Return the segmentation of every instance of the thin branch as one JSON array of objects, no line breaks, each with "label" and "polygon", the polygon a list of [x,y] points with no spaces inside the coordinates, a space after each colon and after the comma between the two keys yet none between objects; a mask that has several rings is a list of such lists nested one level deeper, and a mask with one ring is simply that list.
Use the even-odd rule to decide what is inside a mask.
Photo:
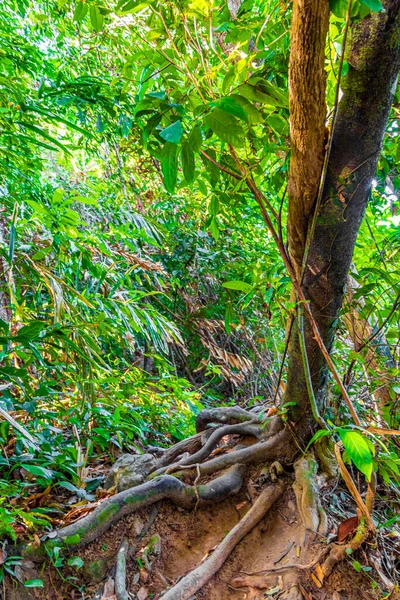
[{"label": "thin branch", "polygon": [[207,154],[206,152],[201,149],[200,148],[200,153],[212,163],[216,166],[222,171],[233,177],[238,180],[242,181],[242,177],[236,173],[223,166],[214,159]]}]

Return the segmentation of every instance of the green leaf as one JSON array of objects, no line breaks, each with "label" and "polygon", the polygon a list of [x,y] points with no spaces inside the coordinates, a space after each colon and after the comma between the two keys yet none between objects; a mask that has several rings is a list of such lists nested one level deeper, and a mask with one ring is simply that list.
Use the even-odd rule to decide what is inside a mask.
[{"label": "green leaf", "polygon": [[175,122],[160,132],[160,137],[166,141],[174,144],[178,144],[184,132],[182,124],[180,121],[175,121]]},{"label": "green leaf", "polygon": [[258,76],[252,76],[247,82],[247,83],[240,87],[240,94],[250,100],[264,103],[273,106],[287,108],[288,106],[288,95],[270,82]]},{"label": "green leaf", "polygon": [[177,145],[169,142],[167,142],[164,146],[161,158],[161,168],[163,176],[164,181],[164,185],[167,191],[171,193],[174,192],[177,180],[177,155],[178,149]]},{"label": "green leaf", "polygon": [[79,22],[83,20],[86,15],[88,11],[88,6],[86,2],[78,2],[75,6],[74,12],[73,15],[73,20],[77,22]]},{"label": "green leaf", "polygon": [[216,217],[212,217],[211,222],[210,220],[209,228],[212,235],[216,242],[217,241],[218,241],[220,233],[219,232],[218,221]]},{"label": "green leaf", "polygon": [[289,126],[288,121],[278,114],[273,114],[268,117],[267,122],[278,135],[287,134],[289,131]]},{"label": "green leaf", "polygon": [[243,96],[239,94],[234,94],[230,96],[235,100],[235,101],[241,105],[244,110],[246,114],[246,120],[250,125],[259,123],[263,122],[263,118],[260,112],[248,99]]},{"label": "green leaf", "polygon": [[77,556],[74,556],[67,560],[67,564],[70,566],[71,566],[75,567],[79,569],[80,568],[84,565],[84,562],[81,557]]},{"label": "green leaf", "polygon": [[307,445],[305,452],[308,450],[311,445],[320,439],[324,437],[328,436],[332,434],[332,431],[325,429],[319,429],[313,436]]},{"label": "green leaf", "polygon": [[336,17],[343,18],[346,14],[348,6],[348,0],[329,0],[329,5],[332,12]]},{"label": "green leaf", "polygon": [[200,149],[202,145],[203,140],[200,127],[197,124],[193,129],[188,138],[188,143],[193,152],[199,152]]},{"label": "green leaf", "polygon": [[195,158],[194,153],[188,142],[182,144],[181,158],[182,164],[182,168],[185,179],[188,183],[192,182],[194,178],[195,168]]},{"label": "green leaf", "polygon": [[233,97],[224,97],[219,99],[210,105],[216,106],[228,113],[246,122],[247,122],[247,116],[246,112],[240,103]]},{"label": "green leaf", "polygon": [[367,7],[372,11],[378,12],[382,12],[384,9],[382,2],[379,0],[361,0],[361,4],[362,4]]},{"label": "green leaf", "polygon": [[222,287],[233,290],[243,291],[247,293],[251,291],[253,288],[253,286],[245,282],[238,280],[233,280],[222,283]]},{"label": "green leaf", "polygon": [[28,472],[36,476],[45,478],[46,479],[52,479],[53,477],[53,471],[37,465],[23,464],[20,466]]},{"label": "green leaf", "polygon": [[51,136],[44,130],[30,123],[22,122],[17,122],[17,124],[38,134],[49,141],[53,144],[69,154],[70,154],[69,150],[60,142],[58,140]]},{"label": "green leaf", "polygon": [[94,31],[98,32],[102,29],[104,21],[104,18],[100,11],[99,7],[96,5],[91,5],[90,10],[90,18],[91,24],[94,30]]},{"label": "green leaf", "polygon": [[235,147],[244,147],[244,131],[237,123],[235,119],[224,111],[218,108],[214,108],[205,118],[205,122],[219,138]]},{"label": "green leaf", "polygon": [[230,89],[235,80],[237,72],[236,66],[234,65],[229,69],[224,77],[222,84],[222,89],[223,93],[227,93]]},{"label": "green leaf", "polygon": [[70,545],[75,545],[79,543],[81,539],[81,537],[79,534],[75,534],[66,538],[63,540],[65,544]]},{"label": "green leaf", "polygon": [[28,588],[35,588],[44,587],[44,584],[42,580],[40,579],[30,579],[32,580],[27,580],[24,582],[24,586]]},{"label": "green leaf", "polygon": [[46,328],[46,324],[41,321],[34,321],[24,326],[18,331],[17,335],[13,337],[13,340],[20,341],[30,341],[35,339],[39,337],[41,332]]},{"label": "green leaf", "polygon": [[373,468],[373,459],[372,454],[366,441],[362,435],[356,431],[350,431],[343,429],[339,429],[338,431],[344,447],[347,452],[349,457],[355,465],[365,476],[368,482],[370,481]]},{"label": "green leaf", "polygon": [[219,200],[217,196],[213,196],[211,199],[209,206],[209,211],[210,215],[215,216],[217,216],[219,212]]},{"label": "green leaf", "polygon": [[352,565],[355,571],[359,573],[360,573],[362,569],[361,565],[358,561],[354,560],[352,563]]}]

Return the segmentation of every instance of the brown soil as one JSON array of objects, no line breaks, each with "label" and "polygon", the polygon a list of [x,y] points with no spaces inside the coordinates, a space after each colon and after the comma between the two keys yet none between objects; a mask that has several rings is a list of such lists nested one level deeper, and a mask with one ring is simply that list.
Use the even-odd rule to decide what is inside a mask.
[{"label": "brown soil", "polygon": [[[128,588],[133,598],[146,599],[156,599],[166,587],[197,566],[238,522],[249,509],[253,498],[258,495],[259,489],[250,482],[257,480],[253,472],[249,483],[236,498],[190,512],[178,509],[169,502],[163,502],[158,508],[158,513],[148,533],[142,538],[138,534],[148,520],[151,509],[139,512],[118,523],[98,541],[76,553],[85,561],[85,567],[79,571],[63,569],[63,575],[79,576],[79,586],[86,582],[85,595],[61,580],[55,571],[45,570],[49,575],[46,584],[46,591],[36,590],[34,595],[26,596],[20,591],[2,597],[8,600],[23,600],[34,597],[43,600],[77,600],[94,598],[103,585],[100,581],[94,584],[85,578],[84,571],[93,560],[100,561],[104,569],[104,574],[112,578],[116,555],[122,539],[127,538],[131,546],[136,544],[136,553],[128,559]],[[242,540],[222,568],[196,596],[196,600],[259,600],[263,598],[279,598],[292,580],[300,574],[305,600],[380,600],[384,595],[373,589],[369,578],[365,574],[356,572],[351,565],[351,560],[340,564],[322,588],[317,587],[309,572],[293,571],[256,575],[271,566],[281,557],[292,543],[290,550],[278,563],[308,563],[323,546],[325,540],[317,540],[307,552],[303,549],[304,530],[299,518],[289,477],[286,493],[255,529]],[[150,555],[148,567],[142,551],[156,534],[161,539],[161,549],[159,555]],[[239,588],[235,586],[239,577],[246,578]],[[115,596],[108,595],[103,598],[115,600]],[[362,555],[357,558],[363,563]]]}]

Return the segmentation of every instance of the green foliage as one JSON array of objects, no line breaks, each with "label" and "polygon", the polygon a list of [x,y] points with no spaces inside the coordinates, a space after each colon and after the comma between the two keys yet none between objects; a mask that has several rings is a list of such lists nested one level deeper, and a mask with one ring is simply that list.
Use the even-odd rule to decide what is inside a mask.
[{"label": "green foliage", "polygon": [[339,428],[338,432],[343,443],[343,445],[350,459],[355,465],[365,476],[368,482],[370,481],[373,469],[373,456],[369,445],[364,437],[356,431],[350,431]]},{"label": "green foliage", "polygon": [[[23,524],[29,533],[38,527],[47,529],[54,513],[23,509],[27,496],[50,487],[79,501],[92,501],[102,478],[86,476],[99,455],[142,450],[150,443],[164,445],[193,433],[195,415],[203,405],[239,401],[251,404],[273,398],[290,314],[290,283],[274,242],[268,237],[257,203],[242,181],[250,175],[286,226],[287,199],[284,193],[289,169],[288,79],[290,8],[275,0],[243,2],[236,18],[232,20],[226,1],[168,3],[125,0],[118,3],[6,3],[6,16],[0,25],[0,191],[3,206],[0,214],[1,298],[0,343],[1,407],[20,421],[35,443],[4,421],[0,423],[2,483],[0,501],[2,536],[16,537],[14,524]],[[398,309],[392,310],[399,279],[400,224],[396,206],[399,187],[398,113],[393,111],[365,221],[362,226],[354,258],[360,313],[373,327],[382,329],[396,362],[383,366],[391,397],[381,416],[391,428],[399,428]],[[373,468],[391,485],[399,485],[398,448],[390,441],[373,456],[371,444],[359,431],[349,429],[350,418],[334,384],[329,381],[326,417],[339,434],[351,461],[369,478]],[[373,394],[382,387],[381,373],[365,374],[368,363],[365,351],[351,351],[342,321],[335,347],[343,377],[350,368],[350,392],[362,417],[369,420],[374,409]],[[332,0],[326,64],[328,110],[333,108],[348,1]],[[383,7],[377,0],[353,1],[351,20],[367,17]],[[291,401],[279,410],[286,420]],[[223,353],[236,359],[231,364],[221,359]],[[346,77],[349,66],[345,61],[341,77]]]}]

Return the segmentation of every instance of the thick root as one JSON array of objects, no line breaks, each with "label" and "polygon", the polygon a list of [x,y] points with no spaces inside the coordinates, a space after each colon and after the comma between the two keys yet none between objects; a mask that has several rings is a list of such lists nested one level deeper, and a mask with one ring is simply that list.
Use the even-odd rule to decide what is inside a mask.
[{"label": "thick root", "polygon": [[121,544],[117,556],[116,566],[115,581],[115,590],[116,600],[129,600],[129,598],[126,587],[126,558],[128,551],[129,546],[127,540],[124,540]]},{"label": "thick root", "polygon": [[259,421],[257,415],[249,413],[249,412],[239,407],[227,407],[203,410],[197,415],[196,422],[196,432],[203,432],[210,423],[218,423],[227,424],[242,423],[250,421],[255,422]]},{"label": "thick root", "polygon": [[157,460],[156,465],[156,470],[161,469],[161,468],[170,464],[179,456],[187,452],[191,454],[195,452],[202,447],[203,443],[203,439],[204,433],[200,432],[195,435],[181,441],[164,451],[161,457]]},{"label": "thick root", "polygon": [[266,462],[269,460],[274,460],[282,454],[284,459],[289,463],[294,452],[292,445],[290,436],[287,430],[283,430],[265,441],[257,443],[252,446],[237,450],[224,455],[218,456],[202,464],[192,464],[184,467],[184,470],[177,472],[176,476],[188,476],[192,477],[210,475],[220,470],[228,468],[236,464],[244,464]]},{"label": "thick root", "polygon": [[213,431],[203,447],[193,454],[182,459],[178,462],[169,466],[159,469],[155,473],[156,476],[164,472],[171,473],[174,471],[179,470],[179,467],[194,464],[198,464],[206,459],[218,444],[223,437],[229,435],[234,435],[253,436],[257,438],[260,438],[262,434],[261,428],[255,424],[248,423],[246,424],[238,424],[219,427]]},{"label": "thick root", "polygon": [[180,580],[177,584],[163,595],[159,600],[187,600],[203,587],[220,568],[236,546],[243,538],[252,529],[256,526],[266,513],[282,495],[286,487],[286,483],[283,480],[274,485],[269,487],[264,490],[250,510],[245,516],[230,532],[212,554],[202,564]]},{"label": "thick root", "polygon": [[319,495],[319,490],[315,480],[318,469],[318,464],[313,455],[309,454],[296,461],[294,465],[295,473],[295,480],[293,487],[295,492],[298,509],[305,529],[313,535],[317,533],[325,534],[327,529],[327,519],[326,514],[320,502]]},{"label": "thick root", "polygon": [[240,465],[236,465],[220,477],[205,484],[194,486],[189,486],[172,476],[164,475],[146,483],[119,493],[107,499],[91,513],[77,522],[59,530],[55,536],[45,543],[51,546],[66,544],[71,548],[85,545],[97,538],[122,518],[142,508],[153,504],[161,500],[168,499],[178,506],[185,508],[193,507],[199,502],[204,503],[217,502],[237,493],[242,488],[244,468]]}]

